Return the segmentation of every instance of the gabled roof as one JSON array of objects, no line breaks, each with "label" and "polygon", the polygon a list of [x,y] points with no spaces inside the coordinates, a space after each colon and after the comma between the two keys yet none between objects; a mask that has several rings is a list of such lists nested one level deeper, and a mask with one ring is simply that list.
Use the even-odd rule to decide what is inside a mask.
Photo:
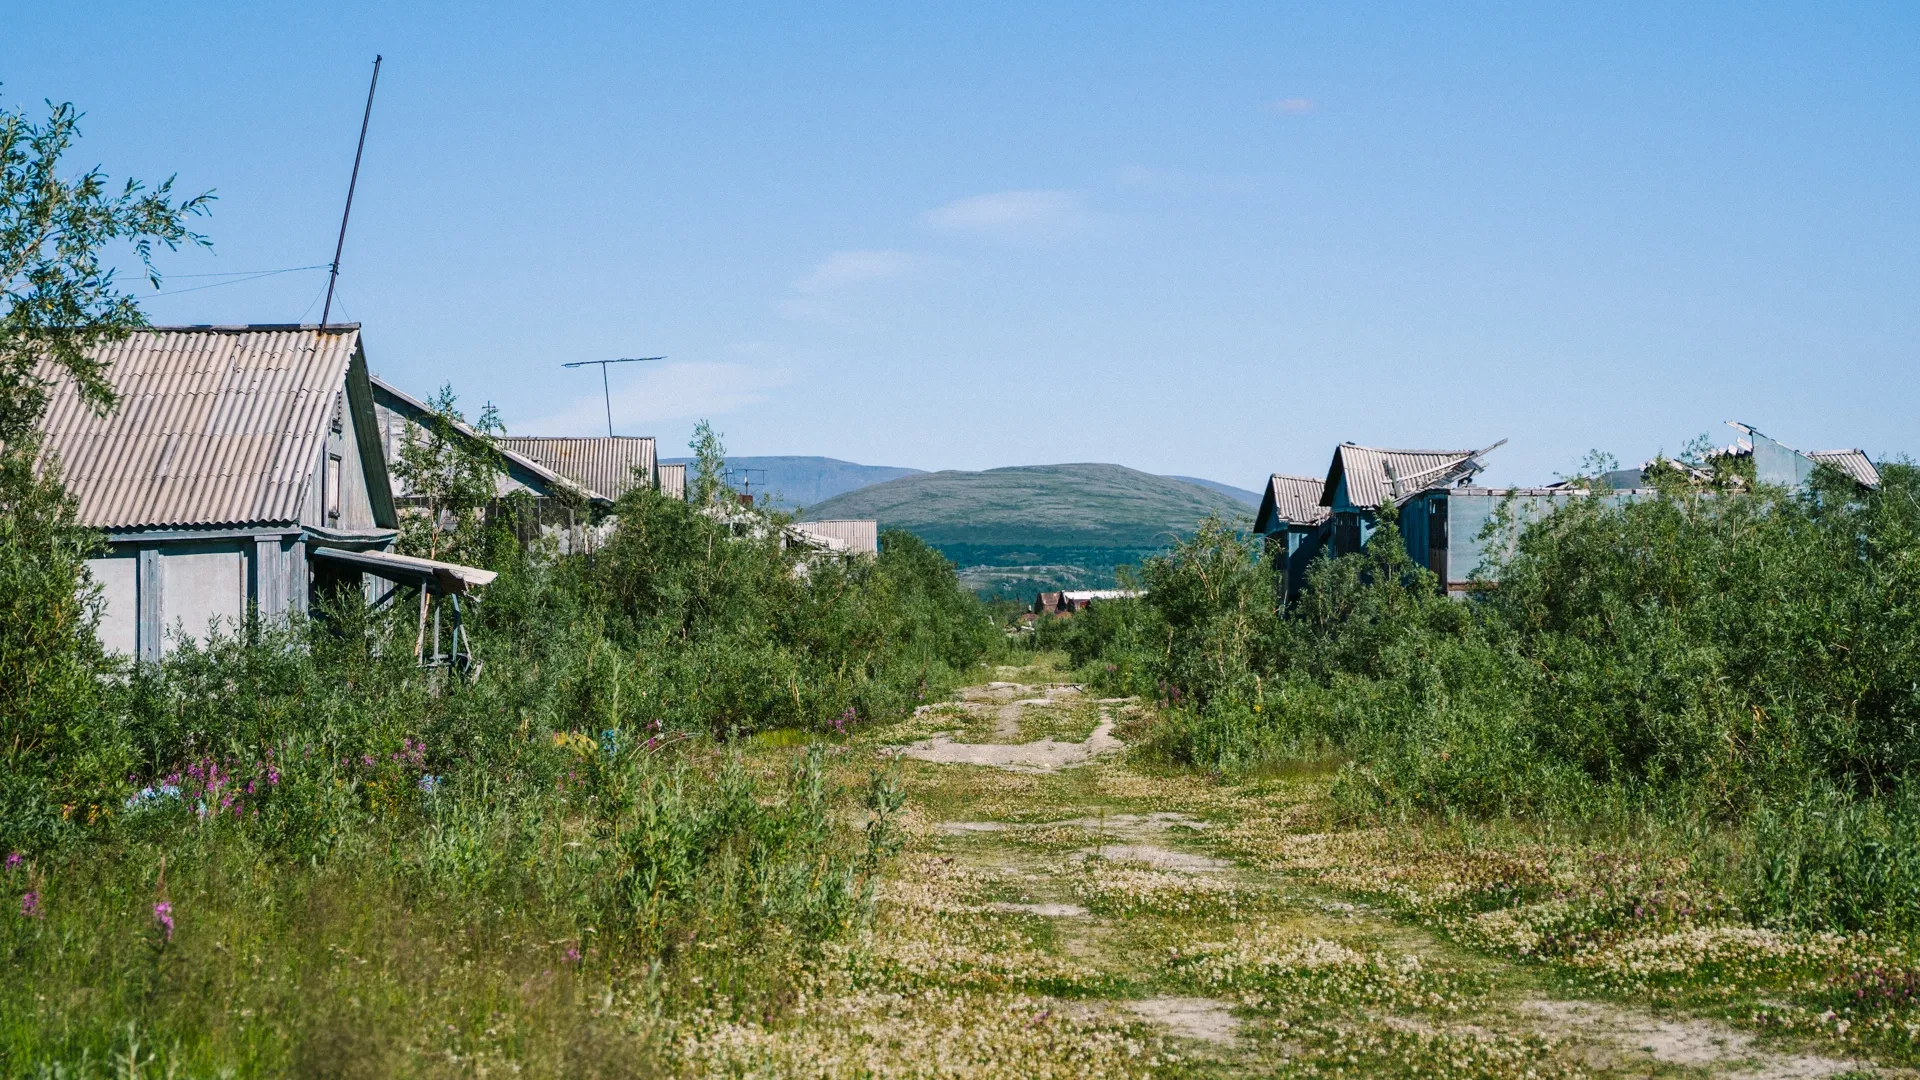
[{"label": "gabled roof", "polygon": [[655,449],[653,437],[553,437],[509,436],[495,440],[501,447],[533,460],[607,499],[616,501],[634,487],[651,487],[654,482]]},{"label": "gabled roof", "polygon": [[1284,524],[1301,525],[1315,525],[1327,519],[1331,512],[1322,504],[1323,478],[1275,473],[1271,476],[1256,516],[1255,529],[1256,533],[1266,533]]},{"label": "gabled roof", "polygon": [[118,406],[106,416],[94,414],[71,381],[44,365],[40,374],[54,385],[42,426],[45,453],[57,458],[64,484],[78,501],[80,522],[95,528],[222,527],[296,523],[301,517],[336,401],[361,346],[358,324],[333,324],[323,329],[313,325],[152,327],[90,351],[106,364],[105,377],[117,393]]},{"label": "gabled roof", "polygon": [[1482,450],[1408,450],[1372,448],[1344,442],[1336,448],[1318,503],[1331,508],[1343,478],[1346,483],[1348,503],[1360,509],[1375,509],[1388,502],[1400,503],[1420,492],[1446,486],[1484,470],[1480,457],[1506,443],[1504,439]]},{"label": "gabled roof", "polygon": [[[529,457],[504,446],[505,440],[492,440],[506,460],[508,477],[539,493],[574,492],[591,500],[607,503],[613,501]],[[430,406],[377,376],[370,379],[376,402],[416,424],[422,423],[434,412]],[[455,423],[454,429],[468,438],[478,439],[483,436],[464,423]]]}]

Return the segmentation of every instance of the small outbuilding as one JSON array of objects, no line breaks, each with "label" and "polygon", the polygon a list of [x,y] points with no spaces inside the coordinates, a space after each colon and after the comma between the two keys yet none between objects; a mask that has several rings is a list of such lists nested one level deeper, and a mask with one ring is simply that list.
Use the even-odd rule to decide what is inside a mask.
[{"label": "small outbuilding", "polygon": [[658,490],[665,497],[685,502],[687,495],[687,467],[685,463],[657,464]]}]

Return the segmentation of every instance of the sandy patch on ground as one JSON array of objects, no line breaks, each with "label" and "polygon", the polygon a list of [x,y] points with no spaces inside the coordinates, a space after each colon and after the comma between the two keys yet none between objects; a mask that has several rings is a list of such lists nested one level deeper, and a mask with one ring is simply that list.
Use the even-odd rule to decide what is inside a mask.
[{"label": "sandy patch on ground", "polygon": [[935,826],[941,833],[949,835],[963,835],[972,833],[1004,832],[1009,826],[1004,822],[982,821],[948,821],[939,823]]},{"label": "sandy patch on ground", "polygon": [[1759,1045],[1754,1037],[1723,1024],[1701,1019],[1666,1018],[1595,1002],[1534,1000],[1521,1003],[1521,1012],[1544,1022],[1544,1029],[1555,1034],[1572,1035],[1590,1043],[1602,1043],[1630,1055],[1644,1055],[1660,1063],[1710,1070],[1722,1075],[1763,1080],[1804,1080],[1831,1076],[1861,1067],[1858,1063],[1812,1055],[1773,1052]]},{"label": "sandy patch on ground", "polygon": [[1125,745],[1111,734],[1115,723],[1105,715],[1085,742],[1068,742],[1044,739],[1029,743],[958,743],[945,733],[903,747],[883,749],[884,753],[937,763],[978,765],[1018,772],[1050,772],[1084,763],[1099,755],[1120,749]]},{"label": "sandy patch on ground", "polygon": [[1215,1043],[1232,1043],[1239,1023],[1228,1010],[1226,1003],[1214,999],[1189,997],[1157,997],[1118,1003],[1146,1020],[1165,1027],[1178,1036]]},{"label": "sandy patch on ground", "polygon": [[1140,863],[1158,870],[1170,870],[1188,873],[1216,873],[1232,868],[1231,862],[1212,857],[1179,851],[1151,844],[1131,843],[1104,845],[1079,852],[1069,858],[1075,861],[1083,861],[1090,857],[1097,857],[1112,862]]}]

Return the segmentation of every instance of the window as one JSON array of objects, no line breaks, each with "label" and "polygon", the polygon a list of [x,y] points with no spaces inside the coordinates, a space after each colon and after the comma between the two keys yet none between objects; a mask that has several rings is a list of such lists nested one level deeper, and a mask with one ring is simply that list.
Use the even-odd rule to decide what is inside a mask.
[{"label": "window", "polygon": [[325,471],[323,504],[328,522],[335,522],[340,516],[340,508],[341,456],[329,454]]}]

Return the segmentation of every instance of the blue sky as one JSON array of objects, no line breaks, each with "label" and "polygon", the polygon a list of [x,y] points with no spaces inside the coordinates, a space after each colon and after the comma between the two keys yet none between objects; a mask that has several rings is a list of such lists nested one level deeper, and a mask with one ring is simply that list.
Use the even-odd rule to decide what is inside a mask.
[{"label": "blue sky", "polygon": [[[217,192],[213,253],[165,259],[178,276],[307,266],[330,258],[372,55],[386,55],[334,315],[363,321],[374,370],[422,394],[449,381],[470,408],[492,400],[519,434],[603,431],[599,377],[565,361],[666,353],[613,374],[616,429],[683,445],[695,417],[710,416],[738,454],[809,453],[927,469],[1098,460],[1255,486],[1268,471],[1321,472],[1335,442],[1466,448],[1509,437],[1488,475],[1497,482],[1546,481],[1598,446],[1631,461],[1739,419],[1802,448],[1860,445],[1877,456],[1913,452],[1920,401],[1920,8],[1912,5],[870,5],[171,5],[95,3],[82,21],[50,4],[10,13],[0,47],[0,101],[71,100],[87,112],[79,163]],[[148,304],[155,323],[314,321],[325,274],[304,271],[185,293],[221,278],[175,277]]]}]

